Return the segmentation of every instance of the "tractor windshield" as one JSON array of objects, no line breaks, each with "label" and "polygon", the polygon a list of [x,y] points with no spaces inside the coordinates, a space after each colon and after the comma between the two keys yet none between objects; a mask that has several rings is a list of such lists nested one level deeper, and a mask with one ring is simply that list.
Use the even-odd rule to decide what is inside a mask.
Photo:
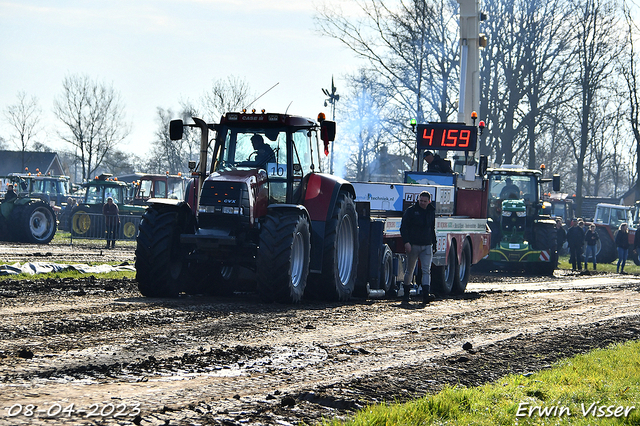
[{"label": "tractor windshield", "polygon": [[89,186],[86,191],[85,198],[85,203],[90,204],[100,204],[105,203],[107,198],[112,197],[115,204],[123,203],[123,193],[122,188],[118,187],[96,186]]},{"label": "tractor windshield", "polygon": [[502,200],[509,199],[522,199],[526,202],[531,202],[538,199],[536,180],[536,176],[525,174],[521,175],[513,174],[494,174],[490,176],[489,186],[490,184],[490,199],[498,199]]},{"label": "tractor windshield", "polygon": [[281,169],[278,165],[286,164],[287,154],[286,131],[277,129],[251,129],[253,130],[227,128],[224,134],[224,145],[215,160],[214,171],[232,170],[238,168],[261,168],[266,170],[269,175],[276,174]]}]

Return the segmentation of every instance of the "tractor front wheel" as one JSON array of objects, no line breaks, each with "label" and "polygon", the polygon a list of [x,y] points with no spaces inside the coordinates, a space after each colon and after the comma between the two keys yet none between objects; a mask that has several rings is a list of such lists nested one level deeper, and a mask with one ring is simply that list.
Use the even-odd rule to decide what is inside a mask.
[{"label": "tractor front wheel", "polygon": [[148,297],[176,297],[184,288],[187,282],[188,274],[188,250],[180,244],[180,233],[195,233],[195,221],[188,206],[179,207],[164,207],[149,206],[142,218],[137,239],[136,258],[135,267],[137,272],[136,277],[141,294]]}]

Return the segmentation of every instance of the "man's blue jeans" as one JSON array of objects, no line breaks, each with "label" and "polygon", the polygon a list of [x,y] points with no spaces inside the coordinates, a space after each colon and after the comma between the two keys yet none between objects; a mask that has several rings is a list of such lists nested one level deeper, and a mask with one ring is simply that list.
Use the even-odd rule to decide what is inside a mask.
[{"label": "man's blue jeans", "polygon": [[422,292],[428,294],[430,293],[430,280],[431,282],[430,272],[433,254],[432,245],[417,245],[411,244],[411,250],[408,254],[407,259],[407,272],[404,278],[404,284],[405,288],[411,285],[411,283],[418,258],[420,259],[422,274]]},{"label": "man's blue jeans", "polygon": [[596,268],[596,246],[594,245],[586,245],[585,254],[585,261],[584,265],[586,270],[590,256],[592,257],[593,267],[595,270]]}]

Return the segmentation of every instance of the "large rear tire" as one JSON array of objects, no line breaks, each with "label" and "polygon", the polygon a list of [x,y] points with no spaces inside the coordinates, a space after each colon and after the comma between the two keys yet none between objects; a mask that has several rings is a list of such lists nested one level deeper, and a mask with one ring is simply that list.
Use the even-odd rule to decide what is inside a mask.
[{"label": "large rear tire", "polygon": [[599,239],[596,245],[596,255],[597,263],[610,263],[617,259],[617,252],[614,241],[612,239],[609,235],[606,229],[598,227],[596,229]]},{"label": "large rear tire", "polygon": [[50,205],[42,201],[36,201],[28,204],[21,208],[18,206],[14,207],[12,215],[15,219],[13,221],[17,227],[16,231],[17,241],[38,244],[48,244],[54,237],[57,227],[57,222],[55,214]]},{"label": "large rear tire", "polygon": [[324,299],[338,301],[346,301],[352,296],[357,276],[359,241],[358,236],[357,215],[354,202],[350,195],[345,192],[340,192],[337,199],[331,219],[326,224],[323,251],[323,257],[322,274],[313,277],[314,293]]},{"label": "large rear tire", "polygon": [[267,216],[262,226],[257,257],[257,290],[262,299],[267,302],[296,303],[303,298],[309,272],[310,250],[310,226],[307,217],[303,214],[277,210]]},{"label": "large rear tire", "polygon": [[100,238],[96,234],[91,231],[96,227],[92,220],[91,216],[88,211],[80,207],[73,209],[71,216],[70,223],[70,231],[72,236],[81,237],[89,237]]},{"label": "large rear tire", "polygon": [[188,274],[188,249],[180,244],[180,233],[195,233],[195,221],[188,206],[184,205],[176,207],[151,206],[147,209],[140,224],[137,240],[135,268],[137,272],[136,277],[141,294],[148,297],[177,297],[180,292],[186,289]]}]

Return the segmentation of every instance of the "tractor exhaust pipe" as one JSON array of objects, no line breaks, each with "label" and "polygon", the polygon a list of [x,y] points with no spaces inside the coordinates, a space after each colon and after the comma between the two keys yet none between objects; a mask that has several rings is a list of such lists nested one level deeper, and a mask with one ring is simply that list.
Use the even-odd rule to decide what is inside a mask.
[{"label": "tractor exhaust pipe", "polygon": [[201,131],[200,160],[199,158],[198,185],[198,190],[196,193],[197,200],[196,205],[196,211],[200,210],[199,209],[199,204],[200,200],[199,195],[201,191],[204,181],[206,177],[206,168],[208,148],[208,127],[205,121],[195,117],[192,117],[197,127],[199,127]]}]

